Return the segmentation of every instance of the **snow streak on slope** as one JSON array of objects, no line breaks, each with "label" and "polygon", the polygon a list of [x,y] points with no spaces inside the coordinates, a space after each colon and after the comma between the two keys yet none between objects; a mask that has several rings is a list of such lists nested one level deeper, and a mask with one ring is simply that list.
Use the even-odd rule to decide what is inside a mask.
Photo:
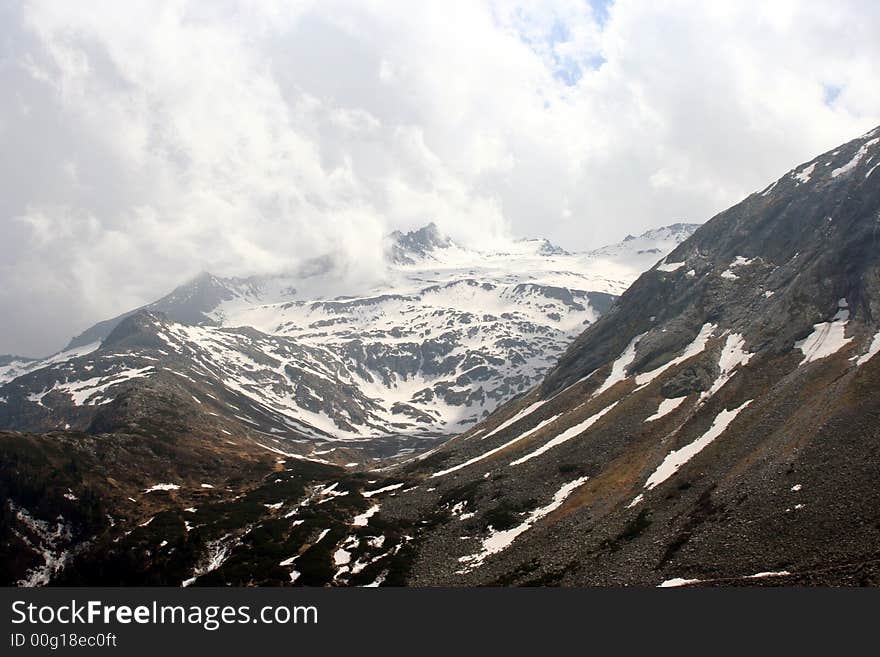
[{"label": "snow streak on slope", "polygon": [[863,144],[850,161],[840,167],[833,170],[831,174],[832,178],[847,174],[856,168],[859,164],[861,160],[867,153],[870,148],[880,143],[880,138],[875,138],[869,140]]},{"label": "snow streak on slope", "polygon": [[679,398],[663,399],[660,404],[657,411],[652,415],[645,419],[646,423],[654,421],[669,414],[681,405],[685,401],[686,397],[677,397]]},{"label": "snow streak on slope", "polygon": [[744,347],[745,343],[744,337],[739,334],[728,335],[720,355],[718,365],[720,372],[718,377],[708,391],[704,392],[701,396],[702,401],[714,394],[723,387],[732,376],[735,369],[748,363],[754,354],[747,352]]},{"label": "snow streak on slope", "polygon": [[43,406],[43,400],[48,393],[59,392],[69,395],[74,405],[79,406],[86,405],[102,405],[112,401],[112,396],[105,396],[108,389],[132,379],[147,377],[155,373],[155,368],[151,366],[140,368],[127,368],[123,366],[110,374],[75,382],[56,383],[53,387],[36,394],[28,395],[29,400]]},{"label": "snow streak on slope", "polygon": [[633,338],[618,358],[613,362],[611,371],[609,375],[602,385],[593,393],[593,397],[597,396],[609,389],[619,382],[625,380],[627,376],[627,369],[635,359],[637,346],[644,333]]},{"label": "snow streak on slope", "polygon": [[877,333],[873,338],[866,353],[858,357],[856,361],[857,366],[863,365],[880,352],[880,333]]},{"label": "snow streak on slope", "polygon": [[474,464],[488,458],[521,441],[553,422],[560,416],[555,415],[539,423],[531,429],[499,446],[456,466],[432,474],[431,477],[439,477],[456,471]]},{"label": "snow streak on slope", "polygon": [[26,373],[51,365],[89,354],[100,347],[99,341],[94,343],[63,351],[44,359],[38,360],[21,359],[13,357],[6,361],[4,365],[0,365],[0,386]]},{"label": "snow streak on slope", "polygon": [[701,328],[699,332],[690,345],[686,348],[682,354],[663,365],[650,372],[636,375],[636,384],[639,386],[644,386],[651,382],[667,370],[681,363],[702,352],[705,348],[707,342],[717,327],[714,324],[706,323]]},{"label": "snow streak on slope", "polygon": [[678,471],[681,467],[723,433],[742,410],[750,404],[752,399],[732,410],[725,410],[719,413],[710,427],[701,437],[691,443],[669,453],[645,483],[645,488],[650,490],[662,483]]},{"label": "snow streak on slope", "polygon": [[676,271],[686,264],[682,262],[669,263],[664,261],[664,262],[657,266],[657,270],[667,273],[671,273]]},{"label": "snow streak on slope", "polygon": [[519,465],[546,452],[551,449],[558,446],[579,435],[585,431],[615,407],[618,402],[615,402],[578,424],[569,428],[540,447],[522,457],[511,462],[510,466]]},{"label": "snow streak on slope", "polygon": [[462,557],[458,560],[466,566],[461,572],[467,572],[482,565],[486,558],[504,550],[512,544],[518,537],[529,529],[538,521],[548,515],[561,506],[564,501],[571,493],[588,480],[586,476],[572,481],[564,485],[557,491],[549,504],[532,511],[524,522],[510,529],[502,531],[492,531],[488,537],[483,540],[481,552],[471,555]]},{"label": "snow streak on slope", "polygon": [[528,416],[545,404],[549,400],[540,400],[523,409],[507,420],[498,425],[496,428],[482,436],[481,440],[484,440],[496,434],[522,419]]}]

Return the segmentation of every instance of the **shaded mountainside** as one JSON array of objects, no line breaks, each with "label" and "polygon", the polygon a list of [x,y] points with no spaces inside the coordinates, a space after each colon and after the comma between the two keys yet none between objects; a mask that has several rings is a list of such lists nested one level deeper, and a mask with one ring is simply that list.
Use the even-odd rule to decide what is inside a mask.
[{"label": "shaded mountainside", "polygon": [[[70,432],[40,435],[0,432],[0,491],[4,503],[0,512],[0,584],[25,586],[52,585],[306,585],[403,583],[409,560],[408,538],[394,523],[374,521],[368,528],[371,490],[389,485],[381,477],[347,472],[341,467],[252,451],[244,441],[218,446],[196,432],[174,438],[168,430],[158,437],[144,433],[88,435]],[[336,576],[342,561],[353,564],[347,576]]]},{"label": "shaded mountainside", "polygon": [[384,503],[383,514],[416,522],[443,514],[419,532],[410,582],[416,585],[534,584],[880,584],[880,357],[880,243],[879,129],[795,169],[768,188],[715,217],[636,282],[609,312],[578,338],[538,389],[501,409],[487,421],[402,469],[419,486]]}]

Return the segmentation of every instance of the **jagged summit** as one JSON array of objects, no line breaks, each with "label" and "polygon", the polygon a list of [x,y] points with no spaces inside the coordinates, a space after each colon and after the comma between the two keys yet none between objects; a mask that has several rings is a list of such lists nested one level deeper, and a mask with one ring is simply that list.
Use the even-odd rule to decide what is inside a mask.
[{"label": "jagged summit", "polygon": [[640,271],[645,271],[655,264],[664,254],[669,252],[689,237],[701,225],[690,223],[676,223],[671,225],[649,230],[637,236],[628,235],[620,242],[599,248],[587,253],[589,257],[599,260],[609,259],[619,262],[625,262],[631,267]]},{"label": "jagged summit", "polygon": [[395,231],[389,236],[392,242],[391,251],[391,261],[400,264],[415,264],[415,259],[422,258],[429,255],[433,250],[447,248],[455,245],[452,239],[442,234],[435,223],[432,222],[422,228],[407,232]]},{"label": "jagged summit", "polygon": [[97,324],[72,339],[64,351],[69,351],[104,340],[119,323],[128,317],[141,311],[151,311],[165,314],[172,320],[188,324],[214,323],[209,313],[222,303],[234,299],[238,294],[235,284],[237,279],[221,279],[208,272],[202,272],[175,289],[171,293],[152,303]]},{"label": "jagged summit", "polygon": [[682,241],[691,235],[701,224],[696,223],[678,222],[665,226],[648,230],[637,236],[627,235],[624,241],[626,242],[634,240],[660,240],[679,239]]}]

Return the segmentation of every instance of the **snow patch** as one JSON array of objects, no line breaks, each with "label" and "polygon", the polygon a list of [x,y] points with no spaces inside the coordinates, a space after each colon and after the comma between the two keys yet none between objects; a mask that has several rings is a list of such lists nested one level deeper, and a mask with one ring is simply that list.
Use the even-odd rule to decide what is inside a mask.
[{"label": "snow patch", "polygon": [[676,271],[682,267],[687,263],[683,262],[678,262],[668,263],[664,261],[655,268],[659,271],[666,272],[672,272]]},{"label": "snow patch", "polygon": [[688,579],[677,577],[666,580],[657,586],[660,588],[672,588],[686,586],[693,584],[699,583],[702,581],[698,579]]},{"label": "snow patch", "polygon": [[814,162],[800,172],[792,174],[796,181],[798,185],[803,184],[809,182],[817,164],[818,163]]},{"label": "snow patch", "polygon": [[768,571],[756,573],[745,577],[747,579],[759,579],[771,577],[780,577],[787,576],[791,575],[791,572],[783,570],[781,571]]},{"label": "snow patch", "polygon": [[145,493],[149,493],[157,491],[168,491],[179,490],[180,486],[175,484],[165,483],[155,484],[144,491]]},{"label": "snow patch", "polygon": [[684,401],[688,397],[684,396],[679,398],[663,399],[660,403],[657,412],[645,419],[645,423],[654,421],[670,413],[680,406]]},{"label": "snow patch", "polygon": [[858,357],[855,365],[860,366],[866,363],[878,353],[880,353],[880,331],[873,338],[866,353]]},{"label": "snow patch", "polygon": [[377,513],[380,509],[380,505],[376,504],[372,506],[366,511],[354,517],[352,524],[355,526],[367,526],[370,518]]},{"label": "snow patch", "polygon": [[391,485],[378,489],[370,491],[363,491],[361,496],[368,498],[382,493],[391,491],[399,489],[403,487],[405,483],[400,483]]},{"label": "snow patch", "polygon": [[795,343],[795,348],[800,349],[804,355],[801,365],[830,356],[836,353],[853,339],[845,337],[845,332],[849,317],[848,305],[845,299],[840,299],[837,313],[830,322],[825,322],[814,325],[812,334]]},{"label": "snow patch", "polygon": [[730,334],[727,337],[719,358],[718,366],[720,371],[718,378],[714,381],[710,389],[701,394],[701,400],[705,400],[713,395],[725,385],[732,377],[734,372],[738,367],[746,365],[755,354],[746,351],[744,347],[745,343],[744,337],[739,334]]},{"label": "snow patch", "polygon": [[831,173],[832,179],[842,175],[848,174],[858,166],[861,160],[867,153],[868,149],[880,142],[880,138],[874,138],[864,143],[859,149],[850,161],[841,167],[834,169]]},{"label": "snow patch", "polygon": [[343,548],[340,548],[335,551],[333,558],[334,560],[334,565],[339,566],[345,565],[351,562],[351,553]]},{"label": "snow patch", "polygon": [[644,497],[644,494],[640,493],[627,505],[626,509],[632,508],[636,506],[643,501]]}]

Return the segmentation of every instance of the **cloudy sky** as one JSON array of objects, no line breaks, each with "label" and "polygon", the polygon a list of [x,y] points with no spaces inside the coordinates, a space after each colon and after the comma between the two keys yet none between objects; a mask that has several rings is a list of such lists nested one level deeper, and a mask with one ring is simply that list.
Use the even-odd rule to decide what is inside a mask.
[{"label": "cloudy sky", "polygon": [[507,236],[544,236],[569,249],[586,249],[677,220],[701,222],[814,155],[880,124],[880,3],[870,0],[685,1],[681,0],[400,1],[146,0],[87,2],[3,0],[0,4],[0,307],[0,353],[47,354],[93,322],[154,299],[201,270],[238,275],[277,271],[330,249],[344,253],[350,277],[374,276],[380,266],[382,236],[394,228],[415,228],[432,220],[459,241],[483,245]]}]

